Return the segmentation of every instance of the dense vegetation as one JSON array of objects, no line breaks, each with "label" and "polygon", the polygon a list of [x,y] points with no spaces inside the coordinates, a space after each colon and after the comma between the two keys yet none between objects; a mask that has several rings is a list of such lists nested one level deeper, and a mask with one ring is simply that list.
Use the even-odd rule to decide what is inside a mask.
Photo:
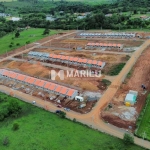
[{"label": "dense vegetation", "polygon": [[14,116],[5,118],[6,119],[0,122],[0,149],[3,150],[33,150],[37,149],[38,150],[50,150],[48,149],[57,150],[63,150],[61,149],[70,150],[105,150],[103,149],[112,150],[120,150],[118,149],[125,150],[144,150],[144,149],[133,144],[127,144],[125,143],[131,140],[129,138],[125,138],[124,141],[97,131],[95,131],[86,126],[61,118],[56,115],[31,105],[23,102],[15,98],[10,97],[0,93],[0,97],[5,100],[0,101],[0,110],[7,106],[11,100],[15,101],[21,108],[21,114],[16,118],[12,117]]},{"label": "dense vegetation", "polygon": [[[4,35],[17,29],[18,27],[23,28],[27,26],[42,28],[61,29],[89,29],[111,29],[120,30],[124,29],[145,28],[150,29],[150,20],[142,20],[139,15],[147,14],[149,17],[150,15],[146,13],[150,12],[150,0],[123,0],[111,1],[114,2],[109,4],[95,5],[90,5],[87,3],[78,2],[54,1],[48,1],[26,0],[15,1],[9,2],[0,2],[0,11],[7,14],[11,14],[13,16],[18,16],[22,18],[19,22],[8,21],[9,17],[5,19],[5,18],[0,17],[0,38]],[[46,15],[50,14],[54,19],[55,17],[54,21],[46,21]],[[78,19],[78,15],[83,16],[85,12],[90,12],[81,19]],[[107,14],[111,14],[113,16],[104,16]]]}]

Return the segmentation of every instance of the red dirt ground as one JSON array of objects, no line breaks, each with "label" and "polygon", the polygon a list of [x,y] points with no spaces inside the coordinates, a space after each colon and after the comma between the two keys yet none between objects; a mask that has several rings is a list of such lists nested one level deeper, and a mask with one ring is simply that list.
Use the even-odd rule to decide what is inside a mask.
[{"label": "red dirt ground", "polygon": [[[148,47],[142,54],[136,63],[134,67],[131,72],[131,77],[129,77],[125,80],[124,84],[122,84],[120,89],[117,91],[116,95],[113,99],[111,103],[115,105],[118,105],[116,102],[123,102],[124,100],[124,96],[121,100],[120,97],[120,96],[124,95],[125,96],[128,92],[129,90],[133,90],[138,91],[138,95],[137,102],[134,107],[135,107],[138,114],[140,113],[145,103],[146,98],[148,93],[149,90],[150,92],[150,60],[149,62],[150,54],[150,47]],[[107,110],[105,115],[105,111],[103,111],[103,115],[102,116],[104,120],[109,122],[116,126],[121,127],[128,128],[129,124],[130,125],[134,127],[135,126],[135,123],[133,122],[124,121],[117,117],[108,112]],[[147,89],[147,92],[144,96],[141,86],[143,84],[145,85]],[[119,104],[120,107],[122,105],[120,104]],[[134,126],[133,125],[134,123]]]}]

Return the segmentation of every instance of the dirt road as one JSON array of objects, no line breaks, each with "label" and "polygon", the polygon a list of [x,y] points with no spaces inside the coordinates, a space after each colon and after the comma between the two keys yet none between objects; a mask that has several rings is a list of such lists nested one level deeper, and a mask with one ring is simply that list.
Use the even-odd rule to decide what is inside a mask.
[{"label": "dirt road", "polygon": [[[112,83],[113,84],[109,87],[105,93],[97,103],[96,105],[90,113],[82,115],[73,111],[67,112],[67,117],[71,119],[76,118],[78,122],[79,121],[103,132],[105,132],[111,135],[115,136],[119,138],[123,138],[123,136],[126,131],[118,128],[109,124],[104,123],[100,118],[100,113],[102,108],[110,102],[112,98],[115,94],[128,73],[131,69],[140,55],[147,46],[149,46],[150,42],[150,40],[148,40],[138,49],[140,50],[135,51],[130,59],[126,64],[122,71],[120,73]],[[34,97],[30,95],[25,94],[18,91],[13,91],[16,97],[20,99],[30,103],[34,100],[36,100],[36,105],[40,107],[43,107],[49,111],[53,112],[58,108],[52,104],[46,101],[45,102],[42,100]],[[139,139],[136,137],[134,137],[135,143],[136,144],[146,148],[150,149],[150,142]],[[8,94],[10,93],[10,88],[0,85],[0,91],[1,91]],[[18,53],[14,55],[7,57],[1,61],[5,60],[17,55],[24,53],[24,52],[28,52],[32,48],[28,49],[23,52]],[[47,42],[45,42],[41,44],[45,44]]]}]

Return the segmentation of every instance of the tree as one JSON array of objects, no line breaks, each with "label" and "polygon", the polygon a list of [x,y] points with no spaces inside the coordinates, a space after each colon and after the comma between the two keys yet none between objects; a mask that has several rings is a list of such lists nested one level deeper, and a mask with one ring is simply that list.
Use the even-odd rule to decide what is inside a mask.
[{"label": "tree", "polygon": [[43,35],[48,35],[50,31],[48,28],[45,28],[44,33],[43,31]]},{"label": "tree", "polygon": [[15,117],[17,117],[21,111],[21,108],[18,102],[13,100],[11,100],[8,105],[7,108],[10,116],[11,115]]},{"label": "tree", "polygon": [[125,133],[124,136],[123,140],[125,144],[130,145],[130,144],[134,144],[134,140],[133,136],[129,135],[131,134]]},{"label": "tree", "polygon": [[15,34],[15,36],[17,39],[20,35],[19,31],[18,30]]},{"label": "tree", "polygon": [[14,123],[12,129],[13,130],[15,131],[19,129],[19,124],[18,123]]}]

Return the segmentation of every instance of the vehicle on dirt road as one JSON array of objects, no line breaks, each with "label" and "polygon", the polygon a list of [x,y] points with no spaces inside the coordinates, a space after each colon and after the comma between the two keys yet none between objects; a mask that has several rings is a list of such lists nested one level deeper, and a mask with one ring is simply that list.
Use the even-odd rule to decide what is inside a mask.
[{"label": "vehicle on dirt road", "polygon": [[63,111],[59,110],[56,110],[55,113],[58,114]]},{"label": "vehicle on dirt road", "polygon": [[62,108],[62,106],[61,105],[57,105],[57,107]]},{"label": "vehicle on dirt road", "polygon": [[65,111],[70,111],[70,108],[66,108],[68,107],[64,108]]}]

